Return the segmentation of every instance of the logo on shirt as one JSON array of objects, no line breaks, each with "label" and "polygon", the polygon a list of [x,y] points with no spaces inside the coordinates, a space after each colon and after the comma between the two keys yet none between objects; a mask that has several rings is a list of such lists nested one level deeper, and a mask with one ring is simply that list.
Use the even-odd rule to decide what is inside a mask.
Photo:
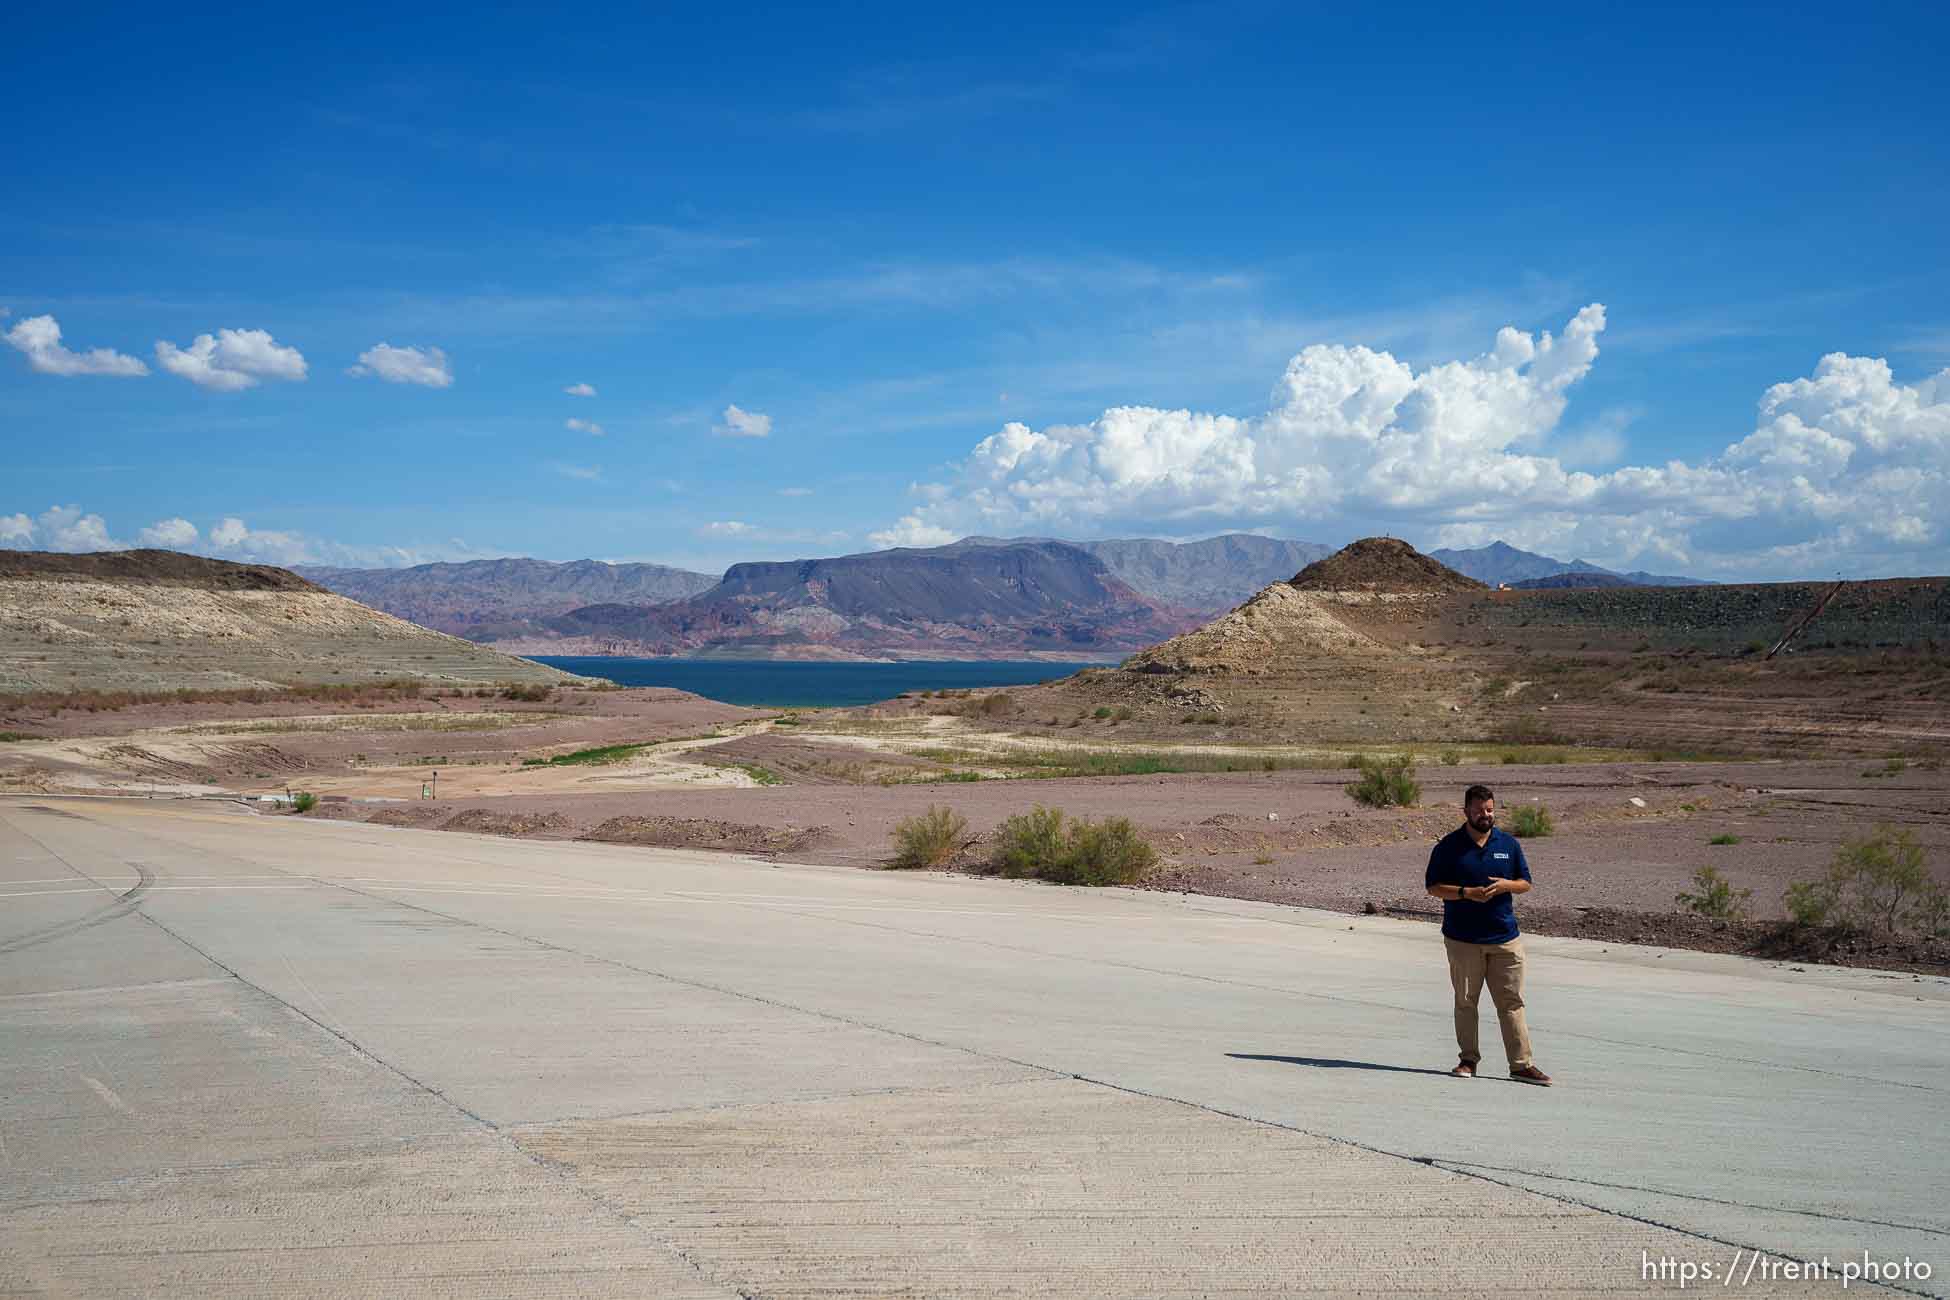
[{"label": "logo on shirt", "polygon": [[1501,860],[1506,860],[1509,858],[1509,854],[1505,853],[1496,853],[1492,855],[1494,859]]}]

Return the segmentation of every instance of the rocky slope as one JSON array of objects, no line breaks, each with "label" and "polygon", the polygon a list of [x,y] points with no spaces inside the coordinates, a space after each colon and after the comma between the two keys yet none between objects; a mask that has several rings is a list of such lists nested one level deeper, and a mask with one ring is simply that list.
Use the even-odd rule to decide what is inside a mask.
[{"label": "rocky slope", "polygon": [[554,642],[519,642],[527,652],[716,655],[779,657],[1104,658],[1118,655],[1194,626],[1198,616],[1146,598],[1111,575],[1101,560],[1065,543],[1025,543],[897,550],[823,559],[734,565],[712,591],[660,606],[597,604],[548,621]]},{"label": "rocky slope", "polygon": [[684,598],[710,589],[718,580],[709,575],[653,564],[612,564],[588,559],[566,563],[513,558],[423,565],[404,569],[361,569],[302,566],[296,571],[319,585],[425,627],[483,642],[546,634],[545,620],[585,606],[604,604],[651,605]]},{"label": "rocky slope", "polygon": [[74,556],[0,550],[0,692],[223,690],[408,678],[447,683],[560,682],[569,675],[405,622],[325,590],[288,571],[152,550]]}]

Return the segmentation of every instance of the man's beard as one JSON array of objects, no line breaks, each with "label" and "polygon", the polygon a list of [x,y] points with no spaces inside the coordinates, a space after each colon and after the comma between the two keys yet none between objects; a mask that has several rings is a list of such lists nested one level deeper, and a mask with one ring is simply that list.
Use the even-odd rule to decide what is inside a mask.
[{"label": "man's beard", "polygon": [[1473,830],[1486,831],[1492,828],[1494,824],[1494,816],[1489,814],[1480,814],[1470,819],[1469,823]]}]

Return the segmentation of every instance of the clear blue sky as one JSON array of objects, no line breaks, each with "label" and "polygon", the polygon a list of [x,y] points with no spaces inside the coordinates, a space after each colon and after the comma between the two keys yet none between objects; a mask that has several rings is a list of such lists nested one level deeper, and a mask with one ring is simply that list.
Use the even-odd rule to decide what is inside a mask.
[{"label": "clear blue sky", "polygon": [[1508,539],[1565,557],[1722,577],[1949,570],[1950,308],[1950,123],[1944,100],[1945,7],[1860,4],[1814,19],[1791,7],[1378,7],[1278,4],[1168,9],[703,6],[609,13],[420,5],[198,15],[151,7],[31,7],[8,16],[0,56],[8,102],[0,238],[0,544],[66,547],[161,540],[226,555],[375,563],[488,554],[647,559],[710,570],[737,559],[833,553],[970,532],[1193,537],[1239,527],[1325,543],[1386,530],[1426,546]]}]

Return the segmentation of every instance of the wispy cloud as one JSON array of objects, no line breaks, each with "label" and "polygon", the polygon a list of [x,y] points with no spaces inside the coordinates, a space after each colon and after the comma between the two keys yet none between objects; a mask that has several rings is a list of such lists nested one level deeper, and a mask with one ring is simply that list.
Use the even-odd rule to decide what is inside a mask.
[{"label": "wispy cloud", "polygon": [[416,385],[443,389],[452,385],[454,378],[447,355],[439,347],[397,347],[383,342],[359,355],[358,362],[346,372],[356,377],[375,376],[389,383]]},{"label": "wispy cloud", "polygon": [[757,543],[823,546],[831,546],[851,540],[852,534],[844,530],[786,529],[761,526],[737,520],[707,522],[696,529],[694,534],[699,538]]},{"label": "wispy cloud", "polygon": [[747,411],[732,403],[724,409],[719,422],[713,429],[713,433],[720,436],[756,438],[768,438],[772,430],[771,416],[761,412]]},{"label": "wispy cloud", "polygon": [[571,431],[580,432],[599,437],[604,436],[606,431],[600,423],[572,417],[565,421],[565,427]]},{"label": "wispy cloud", "polygon": [[566,395],[585,398],[593,398],[598,395],[597,390],[594,386],[585,382],[580,382],[566,387],[562,390]]},{"label": "wispy cloud", "polygon": [[588,466],[564,462],[550,462],[549,467],[554,473],[567,478],[585,481],[596,481],[602,479],[602,472],[600,466]]}]

